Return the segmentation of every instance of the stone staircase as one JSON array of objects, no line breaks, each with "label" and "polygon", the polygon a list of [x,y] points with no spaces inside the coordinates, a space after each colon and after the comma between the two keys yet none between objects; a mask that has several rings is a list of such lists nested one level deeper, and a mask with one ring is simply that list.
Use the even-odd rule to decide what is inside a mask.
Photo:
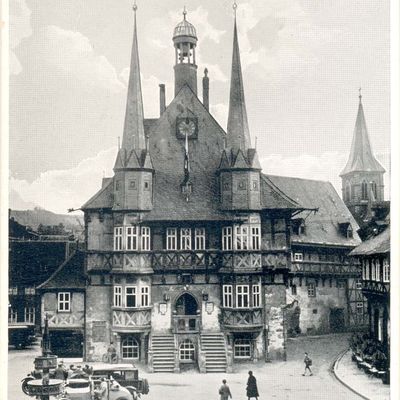
[{"label": "stone staircase", "polygon": [[152,369],[154,373],[161,372],[174,372],[175,362],[175,342],[174,335],[170,334],[171,335],[166,334],[164,335],[152,335],[151,340],[152,362]]},{"label": "stone staircase", "polygon": [[227,359],[226,352],[224,335],[221,333],[202,333],[200,337],[201,349],[205,356],[205,369],[207,373],[214,372],[227,372]]}]

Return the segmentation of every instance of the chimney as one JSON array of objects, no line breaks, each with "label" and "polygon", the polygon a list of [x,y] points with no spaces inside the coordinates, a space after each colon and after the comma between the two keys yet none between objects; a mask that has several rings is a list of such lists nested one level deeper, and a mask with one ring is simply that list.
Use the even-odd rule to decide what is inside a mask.
[{"label": "chimney", "polygon": [[165,88],[165,84],[159,84],[160,92],[160,116],[163,114],[166,108],[166,103]]},{"label": "chimney", "polygon": [[206,67],[204,71],[203,84],[203,104],[208,111],[209,109],[209,85],[208,70]]}]

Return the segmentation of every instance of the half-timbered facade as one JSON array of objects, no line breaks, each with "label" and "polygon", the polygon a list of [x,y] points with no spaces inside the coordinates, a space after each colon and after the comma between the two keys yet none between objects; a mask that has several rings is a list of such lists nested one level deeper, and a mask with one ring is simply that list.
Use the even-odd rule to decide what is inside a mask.
[{"label": "half-timbered facade", "polygon": [[[121,359],[146,362],[151,371],[176,371],[196,367],[202,372],[229,371],[236,362],[263,359],[285,359],[285,318],[289,283],[299,278],[293,271],[291,241],[293,217],[300,212],[318,212],[319,205],[303,205],[295,191],[289,195],[282,183],[262,173],[256,150],[251,144],[244,94],[236,21],[234,25],[232,66],[228,124],[226,133],[209,112],[209,78],[206,70],[203,80],[203,102],[198,97],[196,56],[197,36],[195,27],[188,22],[184,13],[183,21],[176,26],[173,35],[175,54],[175,93],[171,104],[165,105],[165,86],[160,84],[160,118],[144,119],[141,88],[136,24],[135,20],[131,64],[123,138],[114,167],[114,177],[103,179],[102,187],[82,208],[85,214],[86,246],[85,266],[87,275],[85,319],[85,354],[87,360],[100,360],[112,341]],[[358,243],[356,234],[343,245],[343,253]],[[352,229],[357,230],[354,221],[347,212]],[[347,211],[340,199],[336,196],[342,211]],[[330,201],[330,189],[323,201]],[[346,266],[342,263],[341,272],[346,275]],[[335,249],[337,243],[327,243]]]}]

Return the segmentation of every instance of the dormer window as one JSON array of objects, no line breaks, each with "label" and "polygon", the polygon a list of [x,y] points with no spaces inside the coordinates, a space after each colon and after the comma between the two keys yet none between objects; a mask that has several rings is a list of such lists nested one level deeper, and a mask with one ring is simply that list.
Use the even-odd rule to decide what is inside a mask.
[{"label": "dormer window", "polygon": [[353,238],[353,229],[349,221],[342,221],[344,222],[339,222],[339,231],[341,234],[343,236],[349,239],[352,238]]},{"label": "dormer window", "polygon": [[292,228],[293,234],[298,235],[306,234],[305,233],[306,231],[305,222],[303,218],[297,218],[292,220]]}]

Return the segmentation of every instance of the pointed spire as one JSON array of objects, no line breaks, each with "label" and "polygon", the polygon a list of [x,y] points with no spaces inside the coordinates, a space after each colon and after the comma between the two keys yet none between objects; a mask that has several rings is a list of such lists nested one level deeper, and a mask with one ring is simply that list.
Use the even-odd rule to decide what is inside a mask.
[{"label": "pointed spire", "polygon": [[359,90],[359,104],[356,122],[354,130],[352,144],[349,158],[345,167],[339,176],[342,176],[352,172],[359,171],[385,172],[385,170],[376,159],[373,154],[370,142],[363,109],[361,91],[361,87]]},{"label": "pointed spire", "polygon": [[249,131],[245,101],[243,82],[241,66],[240,55],[237,31],[236,14],[237,4],[233,3],[234,15],[234,29],[233,46],[232,65],[230,91],[229,110],[227,132],[228,146],[235,150],[240,149],[244,151],[251,147],[250,135]]},{"label": "pointed spire", "polygon": [[134,28],[132,50],[131,56],[130,73],[128,86],[127,101],[123,135],[122,144],[122,148],[128,151],[135,149],[145,149],[145,138],[143,121],[144,117],[140,73],[139,57],[137,35],[137,30],[136,17],[137,7],[136,0],[133,6],[134,16]]}]

